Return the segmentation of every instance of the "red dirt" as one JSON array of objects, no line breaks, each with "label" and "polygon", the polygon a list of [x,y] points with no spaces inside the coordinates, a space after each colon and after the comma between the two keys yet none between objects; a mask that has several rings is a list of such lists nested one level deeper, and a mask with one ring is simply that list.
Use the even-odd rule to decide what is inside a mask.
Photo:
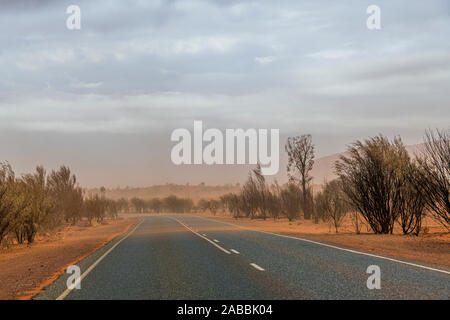
[{"label": "red dirt", "polygon": [[69,266],[79,261],[102,247],[117,236],[127,231],[132,225],[138,221],[137,219],[127,218],[128,219],[109,220],[100,225],[87,227],[81,226],[73,226],[67,227],[53,235],[38,239],[31,245],[14,245],[9,248],[0,249],[0,299],[29,299],[55,280]]}]

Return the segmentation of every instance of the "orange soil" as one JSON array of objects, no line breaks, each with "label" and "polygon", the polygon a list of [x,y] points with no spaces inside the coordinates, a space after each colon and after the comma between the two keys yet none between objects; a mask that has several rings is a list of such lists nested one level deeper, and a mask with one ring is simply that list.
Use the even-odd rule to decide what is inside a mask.
[{"label": "orange soil", "polygon": [[9,248],[0,248],[0,299],[29,299],[55,280],[69,266],[77,262],[103,246],[117,236],[127,231],[138,220],[131,218],[108,220],[103,224],[94,226],[70,226],[65,228],[53,235],[39,238],[31,245],[14,245]]},{"label": "orange soil", "polygon": [[361,234],[356,234],[350,219],[346,219],[340,229],[338,234],[335,233],[334,228],[327,223],[314,224],[311,220],[297,220],[290,222],[286,219],[280,219],[276,221],[272,219],[262,220],[259,219],[251,220],[247,218],[240,218],[237,220],[229,216],[219,214],[215,216],[202,214],[202,216],[236,224],[249,229],[259,230],[294,236],[320,240],[337,244],[374,253],[383,254],[450,267],[450,233],[443,227],[430,218],[426,218],[422,226],[427,228],[428,232],[417,237],[415,236],[403,235],[397,227],[393,235],[376,235],[372,233],[369,228],[365,225],[361,228]]}]

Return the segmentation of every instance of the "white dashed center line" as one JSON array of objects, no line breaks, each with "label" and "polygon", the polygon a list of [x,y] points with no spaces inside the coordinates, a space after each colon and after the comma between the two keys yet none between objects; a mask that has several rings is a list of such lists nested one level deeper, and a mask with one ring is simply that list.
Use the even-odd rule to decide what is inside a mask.
[{"label": "white dashed center line", "polygon": [[240,254],[237,250],[233,249],[230,249],[230,251],[236,254]]},{"label": "white dashed center line", "polygon": [[256,269],[260,271],[265,271],[265,269],[254,263],[250,263],[250,265],[254,267]]},{"label": "white dashed center line", "polygon": [[219,245],[215,243],[209,239],[196,232],[183,223],[177,219],[173,217],[167,217],[177,222],[196,235],[201,238],[202,238],[215,246],[219,249],[227,254],[231,254],[232,253]]}]

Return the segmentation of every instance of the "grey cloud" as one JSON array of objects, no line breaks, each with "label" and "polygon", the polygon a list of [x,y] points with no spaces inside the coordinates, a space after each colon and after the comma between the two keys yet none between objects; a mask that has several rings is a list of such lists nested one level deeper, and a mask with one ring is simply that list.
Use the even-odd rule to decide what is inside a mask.
[{"label": "grey cloud", "polygon": [[[75,142],[74,148],[104,162],[113,152],[113,141],[129,143],[132,136],[147,147],[146,137],[156,137],[152,140],[161,155],[168,155],[166,139],[172,128],[191,126],[193,119],[203,120],[210,126],[222,128],[233,127],[281,128],[284,135],[313,132],[321,154],[339,151],[353,139],[380,132],[406,135],[405,140],[414,142],[427,127],[448,126],[450,97],[450,44],[447,39],[450,29],[449,4],[444,0],[412,3],[408,1],[377,1],[382,10],[382,30],[373,32],[365,28],[366,8],[372,1],[262,1],[189,0],[167,1],[77,1],[82,10],[82,31],[68,31],[65,26],[65,9],[72,1],[0,1],[0,129],[33,140],[33,133],[39,134],[41,144],[51,133],[61,133]],[[104,156],[91,144],[82,145],[82,139],[93,139],[97,134],[108,147]],[[16,139],[25,149],[12,148],[9,154],[13,159],[23,156],[27,145],[21,137]],[[136,148],[133,152],[138,157],[147,153]],[[62,141],[57,139],[54,146],[61,147]],[[29,153],[30,163],[34,155]]]}]

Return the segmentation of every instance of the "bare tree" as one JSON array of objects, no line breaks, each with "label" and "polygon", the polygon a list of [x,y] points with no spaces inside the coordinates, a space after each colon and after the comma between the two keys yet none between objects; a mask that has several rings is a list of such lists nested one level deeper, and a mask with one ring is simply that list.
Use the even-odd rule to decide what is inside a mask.
[{"label": "bare tree", "polygon": [[436,130],[436,134],[432,130],[428,130],[425,135],[425,151],[421,156],[417,156],[416,159],[419,170],[414,180],[414,184],[418,192],[423,196],[424,202],[428,210],[431,211],[435,219],[448,229],[450,229],[450,202],[449,198],[450,190],[450,130]]},{"label": "bare tree", "polygon": [[285,146],[285,149],[288,155],[288,161],[287,170],[288,176],[291,182],[299,183],[301,186],[303,199],[302,203],[304,218],[310,220],[312,208],[310,198],[308,195],[308,191],[311,180],[310,171],[312,170],[314,162],[314,146],[312,143],[312,139],[311,135],[301,135],[303,136],[289,137]]}]

